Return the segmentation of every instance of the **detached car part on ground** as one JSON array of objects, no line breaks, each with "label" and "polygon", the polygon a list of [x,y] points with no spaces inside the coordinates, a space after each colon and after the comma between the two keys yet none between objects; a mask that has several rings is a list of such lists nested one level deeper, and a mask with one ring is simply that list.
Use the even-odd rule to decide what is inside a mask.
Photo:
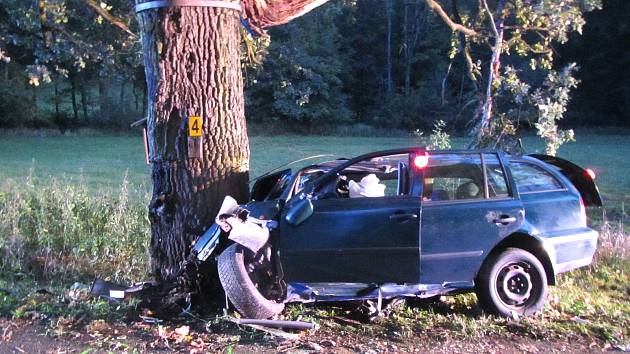
[{"label": "detached car part on ground", "polygon": [[591,172],[560,158],[542,155],[511,156],[496,152],[448,151],[427,151],[422,148],[408,148],[371,153],[350,160],[342,159],[309,166],[294,172],[289,169],[258,178],[251,191],[252,201],[240,207],[228,196],[214,225],[195,243],[193,254],[199,263],[211,261],[218,251],[223,251],[216,257],[220,281],[231,303],[245,316],[252,318],[269,318],[282,311],[286,302],[374,300],[404,297],[429,297],[475,291],[484,310],[503,316],[532,315],[543,307],[549,285],[555,284],[557,274],[590,264],[596,249],[598,233],[587,226],[585,207],[603,205]]}]

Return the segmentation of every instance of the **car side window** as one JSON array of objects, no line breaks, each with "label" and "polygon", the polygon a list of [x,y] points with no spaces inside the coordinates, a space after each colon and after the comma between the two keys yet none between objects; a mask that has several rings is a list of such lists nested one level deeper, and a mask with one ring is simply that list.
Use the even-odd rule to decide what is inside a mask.
[{"label": "car side window", "polygon": [[317,170],[313,171],[306,171],[300,174],[297,179],[295,186],[295,189],[293,193],[294,195],[299,193],[305,186],[308,183],[314,180],[318,177],[322,175],[324,172],[320,170]]},{"label": "car side window", "polygon": [[523,193],[540,192],[558,190],[564,188],[562,184],[553,176],[542,168],[533,164],[519,161],[511,161],[510,166],[514,180],[515,180],[518,192]]},{"label": "car side window", "polygon": [[486,153],[488,154],[483,154],[486,171],[487,178],[488,182],[488,190],[490,198],[503,198],[508,197],[508,189],[507,180],[504,171],[500,162],[496,154]]},{"label": "car side window", "polygon": [[336,196],[344,198],[379,197],[404,195],[408,194],[409,177],[408,170],[409,154],[398,154],[377,157],[362,161],[352,165],[339,172],[339,177],[336,183],[335,190]]},{"label": "car side window", "polygon": [[479,154],[435,154],[429,159],[429,163],[424,172],[423,201],[467,200],[476,199],[481,199],[485,197],[485,190],[483,173],[481,159]]}]

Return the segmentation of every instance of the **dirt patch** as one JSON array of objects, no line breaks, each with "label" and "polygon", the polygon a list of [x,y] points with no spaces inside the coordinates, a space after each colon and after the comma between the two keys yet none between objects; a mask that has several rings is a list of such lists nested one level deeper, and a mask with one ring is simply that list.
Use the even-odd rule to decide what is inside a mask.
[{"label": "dirt patch", "polygon": [[283,340],[246,329],[228,328],[219,333],[211,327],[190,325],[161,325],[138,322],[113,324],[97,320],[75,328],[60,321],[34,320],[16,320],[0,319],[0,353],[86,353],[131,352],[154,353],[176,352],[189,353],[214,352],[251,352],[264,353],[289,352],[380,353],[480,353],[561,353],[568,352],[593,353],[612,348],[602,347],[601,343],[589,342],[583,338],[567,338],[543,341],[514,335],[502,336],[490,336],[474,339],[435,339],[424,333],[402,339],[368,336],[358,333],[342,335],[323,329],[310,333],[303,333],[300,339],[291,341]]}]

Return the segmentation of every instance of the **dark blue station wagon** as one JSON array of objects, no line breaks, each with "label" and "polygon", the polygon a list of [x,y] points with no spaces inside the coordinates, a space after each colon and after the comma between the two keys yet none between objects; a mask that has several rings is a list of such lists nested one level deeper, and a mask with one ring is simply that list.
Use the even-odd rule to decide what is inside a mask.
[{"label": "dark blue station wagon", "polygon": [[587,226],[585,206],[601,206],[602,202],[591,173],[566,160],[544,155],[510,156],[499,152],[459,151],[427,151],[423,148],[406,148],[372,153],[351,159],[340,159],[306,167],[297,171],[286,170],[266,175],[256,181],[251,192],[252,201],[243,206],[252,218],[277,221],[269,224],[269,237],[263,248],[253,251],[220,235],[225,233],[216,224],[202,236],[194,249],[200,259],[206,259],[215,249],[223,251],[217,258],[219,278],[232,304],[246,317],[269,318],[280,312],[286,302],[336,301],[386,299],[401,297],[426,297],[475,291],[484,310],[503,316],[530,315],[543,308],[549,286],[555,284],[557,274],[590,264],[596,249],[598,233]]}]

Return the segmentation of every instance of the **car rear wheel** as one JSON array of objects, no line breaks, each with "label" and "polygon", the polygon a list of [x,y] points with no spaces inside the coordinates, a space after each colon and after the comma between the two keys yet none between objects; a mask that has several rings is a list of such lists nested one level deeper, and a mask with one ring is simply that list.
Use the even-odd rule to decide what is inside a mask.
[{"label": "car rear wheel", "polygon": [[548,292],[546,275],[543,265],[535,256],[524,250],[516,248],[507,248],[507,249],[486,261],[481,269],[476,282],[476,291],[479,302],[483,309],[491,313],[506,317],[513,317],[515,313],[522,316],[532,315],[541,310],[544,305]]},{"label": "car rear wheel", "polygon": [[[257,284],[262,282],[260,267],[265,265],[259,262],[259,258],[250,251],[239,244],[232,244],[221,253],[218,258],[218,270],[220,281],[230,301],[239,312],[246,317],[258,319],[267,319],[281,312],[284,308],[284,304],[265,298],[260,289],[269,284]],[[252,278],[257,280],[255,283]]]}]

